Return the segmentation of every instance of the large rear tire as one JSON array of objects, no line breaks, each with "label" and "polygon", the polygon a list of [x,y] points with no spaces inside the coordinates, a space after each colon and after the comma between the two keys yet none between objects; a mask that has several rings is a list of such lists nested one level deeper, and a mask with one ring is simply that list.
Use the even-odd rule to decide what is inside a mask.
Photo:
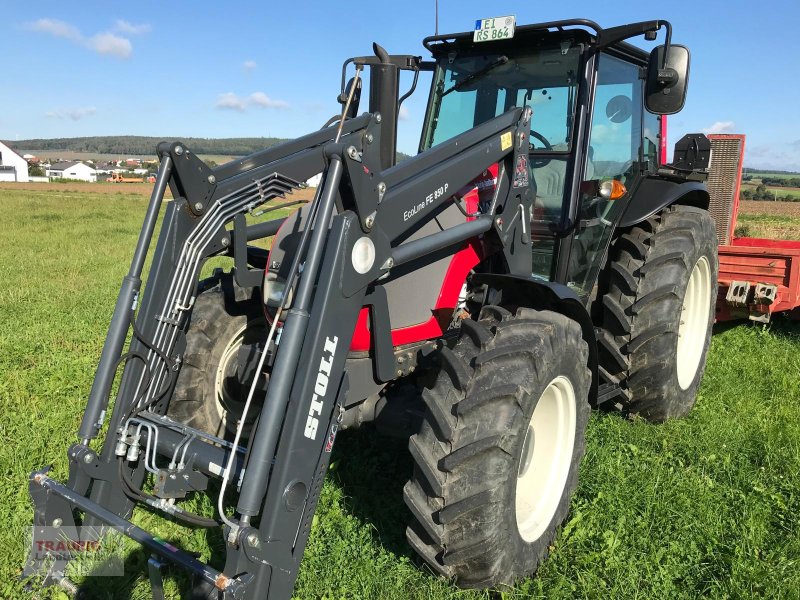
[{"label": "large rear tire", "polygon": [[463,320],[460,337],[453,349],[441,349],[442,368],[433,387],[422,392],[427,410],[419,432],[410,438],[409,448],[415,462],[414,475],[404,488],[404,498],[414,517],[406,532],[409,543],[436,572],[453,579],[462,587],[493,587],[509,584],[534,571],[546,556],[558,527],[567,516],[570,500],[577,485],[578,467],[585,450],[585,430],[589,412],[588,397],[591,376],[587,367],[588,349],[578,324],[557,313],[520,308],[515,316],[500,307],[484,307],[478,321]]},{"label": "large rear tire", "polygon": [[[211,434],[224,437],[234,431],[252,381],[257,347],[266,337],[265,319],[259,295],[255,292],[241,288],[236,284],[231,273],[219,273],[201,282],[187,331],[187,348],[167,415],[174,419]],[[255,405],[250,410],[244,433],[248,433],[258,409]]]},{"label": "large rear tire", "polygon": [[665,209],[619,236],[611,248],[608,266],[605,271],[607,290],[602,299],[602,328],[598,340],[601,377],[622,387],[626,396],[623,408],[656,423],[684,416],[693,408],[702,378],[714,320],[717,294],[717,241],[713,220],[705,209],[676,205]]}]

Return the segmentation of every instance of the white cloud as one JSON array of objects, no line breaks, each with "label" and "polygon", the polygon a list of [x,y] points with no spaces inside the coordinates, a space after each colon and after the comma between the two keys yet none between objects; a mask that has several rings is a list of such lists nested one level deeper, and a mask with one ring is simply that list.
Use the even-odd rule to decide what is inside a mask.
[{"label": "white cloud", "polygon": [[251,105],[263,108],[268,108],[285,109],[289,108],[289,104],[285,101],[281,100],[272,99],[262,92],[255,92],[249,96],[248,101]]},{"label": "white cloud", "polygon": [[247,60],[243,62],[242,66],[243,70],[247,73],[251,72],[257,68],[257,63],[253,60]]},{"label": "white cloud", "polygon": [[77,121],[85,117],[94,115],[97,111],[95,107],[77,107],[79,108],[60,109],[52,111],[49,111],[44,115],[49,118],[66,119]]},{"label": "white cloud", "polygon": [[47,33],[54,36],[67,39],[78,42],[82,41],[83,37],[77,28],[65,22],[54,19],[49,19],[43,18],[26,25],[27,29],[40,32]]},{"label": "white cloud", "polygon": [[143,23],[141,24],[133,24],[124,20],[118,19],[115,23],[114,30],[120,33],[131,35],[139,35],[150,32],[152,28],[150,24]]},{"label": "white cloud", "polygon": [[716,121],[709,127],[702,130],[703,134],[717,134],[730,133],[734,131],[735,125],[734,121]]},{"label": "white cloud", "polygon": [[251,107],[261,108],[288,109],[290,106],[288,102],[271,98],[262,92],[255,92],[246,97],[242,97],[232,92],[228,92],[219,95],[215,107],[219,109],[234,110],[239,112],[243,112]]},{"label": "white cloud", "polygon": [[402,105],[401,104],[398,114],[398,119],[404,121],[409,119],[410,117],[410,113],[406,107]]},{"label": "white cloud", "polygon": [[111,33],[102,33],[94,36],[86,42],[89,47],[99,54],[104,55],[110,55],[122,58],[128,58],[132,52],[132,43],[126,38],[121,37]]},{"label": "white cloud", "polygon": [[110,32],[102,32],[90,37],[86,37],[74,26],[65,22],[53,19],[40,19],[34,22],[24,25],[27,29],[48,34],[57,37],[65,39],[103,55],[109,55],[121,58],[128,58],[132,53],[132,45],[129,39],[114,34]]},{"label": "white cloud", "polygon": [[243,112],[246,108],[246,99],[241,98],[232,92],[227,92],[229,93],[220,94],[215,105],[216,108],[220,109],[237,110],[235,111]]},{"label": "white cloud", "polygon": [[785,144],[779,143],[774,143],[767,145],[756,145],[745,148],[745,165],[749,168],[758,168],[766,170],[774,169],[794,171],[800,171],[800,158],[797,153],[797,148],[794,143],[790,142]]}]

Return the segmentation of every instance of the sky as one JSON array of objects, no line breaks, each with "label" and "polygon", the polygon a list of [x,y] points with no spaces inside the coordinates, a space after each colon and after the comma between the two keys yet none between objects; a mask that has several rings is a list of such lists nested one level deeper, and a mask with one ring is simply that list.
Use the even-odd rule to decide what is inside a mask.
[{"label": "sky", "polygon": [[[420,41],[434,31],[434,0],[387,3],[373,1],[279,3],[256,1],[222,3],[199,0],[58,3],[42,0],[33,3],[5,0],[0,25],[0,140],[101,135],[144,135],[175,139],[182,137],[295,137],[318,128],[337,111],[342,62],[348,57],[369,54],[375,40],[391,53],[428,55]],[[686,132],[746,133],[746,166],[800,171],[800,119],[796,113],[800,91],[800,55],[784,24],[800,21],[800,1],[776,0],[757,3],[742,0],[657,3],[598,1],[546,2],[439,0],[439,33],[472,30],[475,19],[514,14],[518,24],[587,17],[606,27],[642,20],[667,19],[674,25],[673,42],[689,46],[692,56],[688,96],[684,111],[670,118],[669,145]],[[402,109],[398,150],[416,153],[428,87],[424,80]],[[639,38],[633,42],[648,49],[656,44]]]}]

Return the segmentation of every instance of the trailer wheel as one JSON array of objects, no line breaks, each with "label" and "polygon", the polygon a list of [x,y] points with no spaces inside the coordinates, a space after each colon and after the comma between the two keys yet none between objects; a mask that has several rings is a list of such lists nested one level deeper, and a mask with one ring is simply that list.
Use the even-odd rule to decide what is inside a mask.
[{"label": "trailer wheel", "polygon": [[587,367],[588,349],[578,324],[557,313],[520,308],[515,316],[500,307],[486,306],[478,321],[463,320],[459,339],[452,350],[446,347],[440,351],[442,365],[433,387],[422,392],[427,409],[420,431],[411,437],[408,447],[415,462],[413,478],[404,486],[404,498],[414,517],[406,532],[409,543],[437,573],[453,579],[462,587],[482,588],[509,584],[534,571],[546,556],[557,529],[567,516],[570,500],[577,484],[578,467],[585,450],[585,430],[589,412],[588,395],[591,376]]},{"label": "trailer wheel", "polygon": [[[167,415],[174,419],[222,438],[228,433],[234,432],[252,381],[257,345],[266,338],[266,326],[262,307],[257,292],[240,288],[235,282],[231,273],[215,273],[212,277],[201,282],[187,331],[187,348]],[[250,409],[244,432],[246,436],[259,410],[254,404]],[[266,387],[266,380],[258,385]]]},{"label": "trailer wheel", "polygon": [[707,210],[675,204],[627,231],[617,238],[610,252],[609,265],[606,270],[607,291],[602,298],[602,330],[598,338],[602,378],[622,385],[627,398],[622,404],[625,409],[654,422],[685,416],[695,404],[697,392],[704,371],[714,318],[717,293],[717,240],[713,221]]}]

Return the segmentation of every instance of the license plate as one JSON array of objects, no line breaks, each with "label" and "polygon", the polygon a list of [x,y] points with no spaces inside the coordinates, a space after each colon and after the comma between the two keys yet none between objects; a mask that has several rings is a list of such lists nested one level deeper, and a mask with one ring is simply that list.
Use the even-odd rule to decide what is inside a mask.
[{"label": "license plate", "polygon": [[481,42],[508,39],[514,37],[515,25],[515,15],[476,20],[473,42]]}]

